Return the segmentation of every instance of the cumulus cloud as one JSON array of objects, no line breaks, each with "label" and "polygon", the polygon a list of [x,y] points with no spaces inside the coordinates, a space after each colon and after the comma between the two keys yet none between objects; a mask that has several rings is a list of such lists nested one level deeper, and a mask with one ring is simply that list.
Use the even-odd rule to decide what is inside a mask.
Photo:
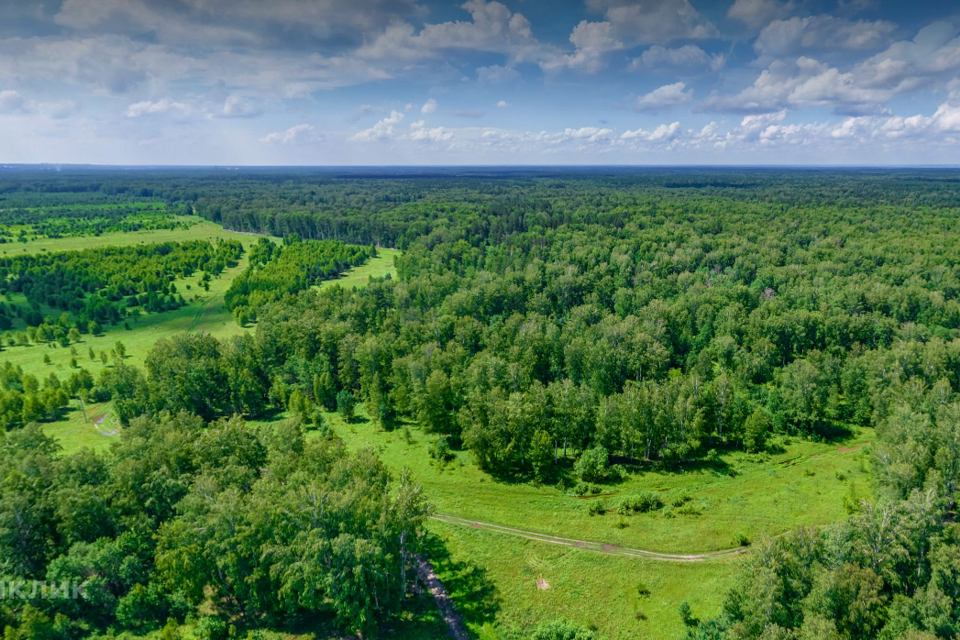
[{"label": "cumulus cloud", "polygon": [[710,55],[696,45],[686,45],[676,48],[666,48],[658,44],[646,50],[638,57],[633,59],[627,67],[629,71],[638,72],[644,71],[661,72],[680,72],[695,73],[705,71],[718,71],[724,68],[726,61],[725,55],[719,54]]},{"label": "cumulus cloud", "polygon": [[896,96],[899,91],[898,87],[885,87],[866,82],[863,76],[855,72],[844,72],[809,57],[801,57],[791,63],[776,61],[763,71],[752,86],[733,96],[711,97],[704,106],[709,110],[740,112],[772,112],[787,108],[800,108],[806,106],[818,106],[833,107],[837,112],[862,113],[878,110],[882,104]]},{"label": "cumulus cloud", "polygon": [[603,13],[606,21],[610,23],[613,33],[619,38],[631,44],[663,44],[680,39],[700,39],[716,37],[719,33],[714,25],[708,21],[686,0],[587,0],[587,5],[590,10]]},{"label": "cumulus cloud", "polygon": [[675,122],[668,125],[664,124],[657,127],[651,131],[640,129],[624,132],[620,137],[621,140],[642,140],[650,142],[655,142],[668,141],[676,139],[682,131],[679,122]]},{"label": "cumulus cloud", "polygon": [[501,100],[497,102],[497,107],[502,109],[511,107],[512,105],[506,101],[505,100]]},{"label": "cumulus cloud", "polygon": [[127,118],[140,118],[152,116],[173,116],[179,118],[184,118],[197,115],[195,108],[183,102],[176,101],[169,98],[164,98],[157,101],[142,101],[129,105],[126,111]]},{"label": "cumulus cloud", "polygon": [[660,87],[640,97],[636,100],[635,107],[636,111],[657,111],[681,105],[692,101],[693,95],[693,89],[687,90],[686,84],[682,82],[672,84]]},{"label": "cumulus cloud", "polygon": [[324,136],[315,130],[314,126],[307,124],[301,124],[292,127],[282,132],[277,132],[271,133],[261,139],[261,142],[268,144],[287,145],[300,145],[315,144],[323,141]]},{"label": "cumulus cloud", "polygon": [[250,118],[260,116],[263,112],[259,105],[247,98],[237,95],[231,95],[226,100],[222,108],[212,116],[222,118]]},{"label": "cumulus cloud", "polygon": [[521,14],[513,12],[499,1],[469,0],[460,7],[471,14],[472,21],[454,21],[436,24],[426,24],[418,33],[413,25],[407,22],[394,22],[381,34],[358,49],[356,53],[361,58],[368,59],[402,61],[409,63],[440,56],[451,50],[465,50],[506,54],[514,61],[531,60],[542,47],[532,34],[530,22]]},{"label": "cumulus cloud", "polygon": [[55,19],[58,24],[81,32],[100,33],[148,34],[160,42],[177,45],[222,46],[246,45],[261,48],[301,48],[316,51],[326,46],[339,49],[345,44],[360,44],[366,36],[395,22],[417,14],[419,10],[415,0],[276,0],[267,3],[257,0],[178,0],[175,10],[169,3],[152,0],[65,0]]},{"label": "cumulus cloud", "polygon": [[355,141],[368,142],[388,140],[394,136],[394,126],[400,123],[405,117],[403,113],[394,109],[389,116],[379,121],[373,126],[365,130],[356,133],[351,139]]},{"label": "cumulus cloud", "polygon": [[805,51],[845,50],[854,51],[877,49],[890,44],[890,36],[897,28],[895,24],[887,21],[853,21],[828,15],[800,18],[796,17],[785,20],[777,20],[764,27],[754,44],[754,48],[758,54],[773,58],[792,55]]},{"label": "cumulus cloud", "polygon": [[450,141],[453,137],[453,132],[443,127],[428,128],[423,120],[411,124],[411,131],[407,136],[408,139],[419,142],[431,142],[433,143]]},{"label": "cumulus cloud", "polygon": [[795,9],[794,1],[790,0],[785,2],[780,0],[737,0],[728,11],[728,17],[743,23],[752,28],[759,28],[776,19],[784,18]]},{"label": "cumulus cloud", "polygon": [[425,115],[433,114],[437,111],[438,105],[437,101],[431,97],[425,104],[421,107],[420,112]]},{"label": "cumulus cloud", "polygon": [[522,77],[519,71],[511,67],[496,65],[490,65],[477,68],[477,77],[478,81],[485,84],[498,85],[518,82]]},{"label": "cumulus cloud", "polygon": [[583,20],[575,27],[569,39],[575,47],[574,53],[567,55],[555,54],[541,61],[540,66],[545,71],[553,71],[566,68],[573,69],[581,69],[589,73],[595,73],[604,67],[603,58],[605,54],[623,49],[624,45],[614,34],[613,25],[609,22],[590,22]]}]

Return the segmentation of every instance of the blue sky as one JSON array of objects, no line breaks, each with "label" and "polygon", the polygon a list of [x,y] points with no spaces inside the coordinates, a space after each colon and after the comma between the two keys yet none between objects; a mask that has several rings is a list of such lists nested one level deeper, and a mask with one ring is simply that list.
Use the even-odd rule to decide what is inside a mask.
[{"label": "blue sky", "polygon": [[515,164],[960,164],[960,4],[954,1],[810,0],[471,0],[464,3],[411,0],[0,0],[0,163],[36,163],[260,165]]}]

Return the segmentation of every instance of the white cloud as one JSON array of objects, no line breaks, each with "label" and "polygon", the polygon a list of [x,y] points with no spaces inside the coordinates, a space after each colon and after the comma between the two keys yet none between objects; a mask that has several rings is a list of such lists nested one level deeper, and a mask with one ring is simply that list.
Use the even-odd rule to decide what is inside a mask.
[{"label": "white cloud", "polygon": [[105,33],[148,33],[162,43],[178,45],[223,46],[248,45],[263,49],[269,47],[289,48],[292,42],[305,41],[312,52],[324,45],[339,47],[346,41],[359,44],[365,36],[419,12],[416,0],[274,0],[267,2],[256,0],[179,0],[174,11],[168,3],[149,0],[66,0],[54,19],[60,25],[84,32]]},{"label": "white cloud", "polygon": [[157,101],[142,101],[129,105],[126,111],[127,118],[139,118],[151,116],[172,116],[178,118],[184,118],[197,115],[196,110],[191,106],[185,103],[176,101],[169,98],[164,98]]},{"label": "white cloud", "polygon": [[613,34],[624,41],[633,44],[662,44],[680,39],[702,39],[715,37],[719,34],[715,26],[703,18],[699,12],[686,0],[587,0],[587,5],[590,10],[604,13],[605,20],[611,24]]},{"label": "white cloud", "polygon": [[640,129],[624,132],[620,137],[621,140],[641,140],[653,142],[670,141],[676,139],[682,131],[679,122],[675,122],[668,125],[664,124],[659,126],[652,131],[648,131]]},{"label": "white cloud", "polygon": [[643,71],[664,72],[685,72],[718,71],[724,68],[727,60],[723,54],[710,55],[698,46],[692,45],[685,45],[678,48],[666,48],[659,45],[654,45],[629,63],[627,70],[637,72]]},{"label": "white cloud", "polygon": [[884,51],[859,62],[844,71],[803,55],[792,62],[776,60],[763,71],[752,86],[733,96],[713,96],[706,103],[705,108],[722,111],[743,111],[768,112],[788,108],[796,109],[806,106],[828,106],[838,111],[860,115],[882,111],[885,104],[895,98],[929,86],[944,86],[960,72],[960,39],[957,27],[947,23],[935,23],[921,30],[913,40],[894,43]]},{"label": "white cloud", "polygon": [[380,35],[357,50],[357,55],[362,59],[400,61],[409,63],[439,56],[450,50],[464,50],[507,54],[513,62],[533,59],[543,48],[532,35],[530,22],[521,14],[514,13],[501,2],[481,0],[469,0],[460,7],[471,14],[472,21],[457,21],[426,25],[418,32],[408,22],[394,22]]},{"label": "white cloud", "polygon": [[497,107],[502,109],[511,107],[512,105],[506,101],[505,100],[501,100],[497,103]]},{"label": "white cloud", "polygon": [[423,120],[412,124],[411,125],[412,132],[408,134],[407,138],[414,141],[423,142],[429,142],[433,143],[450,141],[453,137],[453,132],[443,127],[428,128]]},{"label": "white cloud", "polygon": [[614,36],[613,26],[608,22],[590,22],[583,20],[575,27],[569,39],[575,46],[574,54],[549,56],[540,63],[541,69],[548,72],[566,68],[583,70],[589,73],[595,73],[602,69],[604,65],[603,58],[605,54],[623,49],[625,44]]},{"label": "white cloud", "polygon": [[709,110],[741,112],[772,112],[787,108],[799,108],[805,106],[826,106],[845,112],[864,112],[875,111],[884,103],[897,95],[898,90],[864,82],[865,78],[856,72],[844,72],[808,57],[800,57],[793,63],[776,61],[764,70],[752,86],[733,96],[712,96],[704,106]]},{"label": "white cloud", "polygon": [[487,84],[495,85],[512,83],[520,80],[522,76],[515,68],[498,65],[491,65],[477,68],[477,75],[478,81]]},{"label": "white cloud", "polygon": [[238,95],[231,95],[226,100],[222,108],[219,112],[213,114],[214,117],[229,118],[250,118],[260,116],[263,112],[261,108],[253,101]]},{"label": "white cloud", "polygon": [[638,98],[635,104],[635,109],[639,111],[656,111],[684,104],[692,101],[693,93],[693,89],[687,90],[686,84],[682,82],[678,82],[670,85],[666,85],[654,90],[649,93]]},{"label": "white cloud", "polygon": [[315,130],[314,126],[307,124],[301,124],[292,127],[283,132],[277,132],[271,133],[261,139],[261,142],[268,144],[289,145],[300,145],[315,144],[323,141],[324,136]]},{"label": "white cloud", "polygon": [[421,107],[420,112],[425,115],[433,114],[437,111],[438,105],[437,101],[431,97],[425,104]]},{"label": "white cloud", "polygon": [[759,28],[776,19],[784,18],[794,10],[795,6],[792,0],[785,2],[778,0],[737,0],[728,11],[728,17],[743,23],[752,28]]},{"label": "white cloud", "polygon": [[377,122],[374,126],[355,134],[351,139],[355,141],[367,142],[387,140],[394,137],[394,126],[403,120],[405,116],[401,111],[393,110],[389,116]]},{"label": "white cloud", "polygon": [[845,50],[854,51],[876,49],[889,44],[890,35],[896,30],[896,25],[887,21],[852,21],[827,15],[809,17],[775,21],[764,27],[754,44],[754,48],[759,54],[771,57],[783,57],[804,51]]}]

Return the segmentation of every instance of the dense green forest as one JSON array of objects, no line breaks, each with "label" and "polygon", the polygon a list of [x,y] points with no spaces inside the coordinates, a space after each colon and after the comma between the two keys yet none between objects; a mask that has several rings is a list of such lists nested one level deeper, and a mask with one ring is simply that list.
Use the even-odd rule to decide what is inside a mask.
[{"label": "dense green forest", "polygon": [[[185,304],[173,281],[191,275],[197,271],[215,275],[236,264],[243,250],[238,242],[221,242],[215,245],[208,242],[195,241],[183,243],[163,243],[130,247],[109,247],[67,252],[0,258],[0,293],[9,299],[11,294],[21,294],[28,305],[19,307],[0,306],[0,329],[13,327],[13,316],[18,315],[30,329],[28,335],[31,341],[46,342],[53,340],[75,342],[79,334],[99,331],[98,327],[118,322],[132,313],[153,312],[175,309]],[[58,318],[45,316],[40,305],[66,313]]]},{"label": "dense green forest", "polygon": [[[368,631],[411,605],[410,554],[417,550],[428,506],[411,477],[391,478],[372,452],[348,454],[326,428],[321,410],[341,412],[348,424],[358,402],[377,427],[390,430],[416,422],[430,434],[439,461],[450,448],[467,451],[483,471],[502,481],[556,485],[559,491],[656,469],[678,472],[727,450],[773,451],[786,436],[828,441],[855,427],[876,427],[871,459],[873,496],[850,504],[848,521],[755,544],[719,616],[681,606],[678,614],[694,638],[954,638],[960,631],[960,538],[954,520],[960,469],[960,179],[953,171],[612,170],[598,171],[407,171],[395,175],[267,170],[226,175],[214,172],[6,174],[0,180],[2,198],[23,199],[32,191],[90,198],[151,198],[237,230],[285,236],[284,246],[261,241],[227,295],[227,304],[241,323],[257,319],[256,332],[228,340],[188,334],[157,342],[141,369],[118,362],[98,375],[40,384],[9,368],[4,374],[7,394],[29,384],[63,402],[65,395],[110,400],[126,428],[109,453],[63,456],[24,418],[9,422],[3,446],[0,574],[55,581],[90,576],[103,595],[84,603],[0,604],[11,638],[78,637],[111,629],[147,630],[201,611],[220,621],[322,616],[348,631]],[[396,274],[358,289],[313,289],[310,285],[372,255],[374,243],[403,248]],[[108,287],[93,267],[85,281],[98,284],[60,301],[40,277],[10,288],[79,314],[87,294]],[[547,640],[575,637],[576,626],[554,621],[537,630],[502,630]],[[291,416],[276,432],[251,430],[242,421],[280,412]]]}]

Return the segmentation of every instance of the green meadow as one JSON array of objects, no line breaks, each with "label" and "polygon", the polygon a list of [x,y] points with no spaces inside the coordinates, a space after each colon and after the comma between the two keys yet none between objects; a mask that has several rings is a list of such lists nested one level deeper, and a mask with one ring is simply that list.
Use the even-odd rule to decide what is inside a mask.
[{"label": "green meadow", "polygon": [[[707,464],[693,464],[671,473],[652,469],[635,471],[621,483],[602,485],[602,496],[577,497],[555,486],[500,481],[481,471],[465,452],[459,451],[453,461],[441,465],[430,458],[428,448],[435,438],[412,423],[388,431],[376,426],[359,407],[355,422],[347,424],[337,414],[325,413],[325,418],[350,449],[375,448],[395,474],[409,467],[438,513],[551,536],[677,555],[693,555],[734,548],[743,538],[754,544],[802,526],[820,526],[849,517],[844,504],[870,495],[868,453],[874,430],[860,428],[841,440],[821,443],[785,438],[778,453],[752,455],[737,451],[723,452]],[[611,640],[678,638],[684,631],[677,607],[686,600],[697,617],[706,618],[719,613],[723,595],[732,585],[741,555],[697,562],[680,562],[625,556],[539,541],[434,519],[429,523],[431,560],[476,638],[496,640],[495,623],[508,628],[530,628],[543,619],[564,618],[598,629]],[[658,492],[668,507],[646,514],[618,516],[615,509],[618,498],[643,491]],[[608,509],[603,515],[589,515],[589,507],[599,501]],[[674,497],[690,498],[682,508],[669,506]],[[254,422],[255,427],[268,427],[271,422]]]}]

